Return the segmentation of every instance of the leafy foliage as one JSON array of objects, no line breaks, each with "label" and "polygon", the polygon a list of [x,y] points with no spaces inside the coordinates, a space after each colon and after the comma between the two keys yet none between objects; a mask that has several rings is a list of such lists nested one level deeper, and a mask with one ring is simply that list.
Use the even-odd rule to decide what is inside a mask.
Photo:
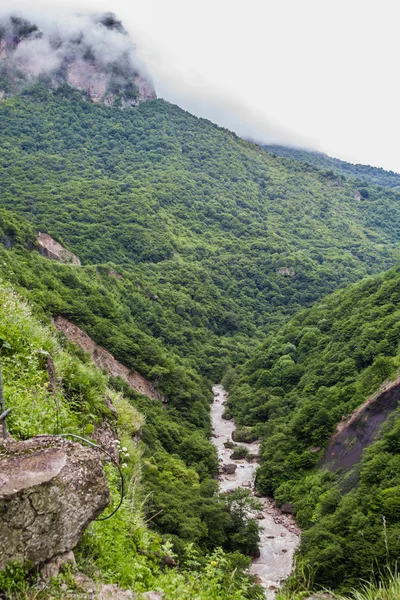
[{"label": "leafy foliage", "polygon": [[[323,153],[288,147],[277,145],[265,145],[264,148],[268,151],[276,155],[312,165],[318,169],[326,171],[332,174],[339,175],[363,182],[368,185],[369,183],[391,189],[400,190],[400,174],[379,168],[361,164],[354,164],[330,157]],[[369,198],[368,188],[363,190],[359,190],[361,197],[365,200]]]},{"label": "leafy foliage", "polygon": [[[56,336],[53,330],[39,323],[28,307],[10,287],[0,282],[0,337],[2,341],[1,358],[6,406],[13,409],[7,420],[10,432],[17,440],[43,433],[71,433],[91,438],[96,426],[112,416],[105,402],[105,395],[110,397],[118,412],[117,425],[121,451],[121,466],[125,474],[128,490],[121,508],[111,520],[92,523],[77,551],[79,566],[96,578],[101,574],[101,579],[141,592],[150,589],[162,589],[166,598],[211,598],[217,600],[261,598],[260,591],[245,572],[250,560],[242,554],[253,554],[259,545],[258,528],[246,513],[247,497],[240,497],[240,511],[232,498],[219,494],[217,482],[210,477],[217,468],[215,449],[199,430],[159,404],[137,394],[125,386],[126,396],[120,390],[125,387],[118,381],[110,382],[80,350]],[[0,592],[5,591],[12,598],[53,597],[52,593],[33,590],[25,569],[11,564],[0,576]],[[119,499],[120,481],[114,469],[105,465],[114,502]],[[163,558],[174,556],[175,545],[181,570],[164,568]],[[54,388],[45,361],[49,357],[54,360],[57,380]],[[143,429],[143,441],[138,444],[137,435]],[[173,530],[179,522],[179,532]]]},{"label": "leafy foliage", "polygon": [[[399,555],[400,514],[398,505],[400,448],[397,439],[399,428],[398,411],[392,414],[377,440],[364,453],[361,465],[355,465],[352,471],[334,473],[316,468],[329,438],[342,418],[360,406],[385,380],[394,376],[400,364],[399,330],[400,306],[400,268],[396,267],[385,274],[368,278],[332,295],[296,316],[278,332],[272,335],[245,366],[240,376],[233,383],[228,409],[242,425],[253,426],[264,440],[262,452],[263,460],[257,476],[258,487],[264,494],[273,494],[279,503],[291,502],[295,508],[297,521],[304,529],[300,551],[314,571],[317,581],[326,585],[354,585],[358,577],[370,578],[377,570],[387,565],[393,568]],[[373,440],[364,434],[364,443],[367,447]]]},{"label": "leafy foliage", "polygon": [[[208,440],[210,383],[221,379],[234,390],[227,411],[239,421],[238,441],[263,437],[263,462],[258,475],[259,489],[295,506],[299,522],[306,530],[300,551],[321,583],[350,585],[360,576],[370,576],[374,564],[392,563],[398,549],[398,450],[395,420],[389,422],[380,440],[366,452],[360,474],[352,473],[347,480],[316,469],[323,448],[338,421],[356,407],[398,368],[398,269],[339,292],[306,311],[298,312],[337,288],[394,265],[399,256],[400,195],[390,178],[390,190],[353,180],[303,163],[280,159],[226,131],[162,101],[148,102],[131,111],[88,103],[78,92],[64,86],[54,90],[41,83],[0,104],[0,192],[3,206],[0,211],[0,273],[31,302],[42,321],[59,314],[72,320],[128,367],[149,377],[169,400],[168,410],[94,370],[85,356],[66,342],[25,325],[32,318],[25,314],[11,323],[4,312],[4,335],[9,335],[12,351],[3,353],[8,398],[17,407],[9,424],[19,437],[66,428],[89,435],[105,415],[104,396],[107,387],[121,407],[120,434],[131,460],[127,466],[132,492],[117,520],[94,526],[85,537],[81,558],[90,557],[86,567],[126,586],[135,581],[139,592],[158,584],[170,598],[257,598],[242,571],[247,559],[237,551],[254,554],[259,539],[255,523],[246,517],[247,498],[220,497],[213,477],[217,468],[215,451]],[[81,257],[83,268],[44,260],[37,252],[36,234],[39,229],[50,234]],[[40,348],[53,354],[64,385],[50,398]],[[164,555],[165,543],[178,560],[182,571],[163,571],[155,557]],[[142,455],[133,443],[130,418],[143,428]],[[38,415],[33,422],[26,416],[34,394]],[[251,357],[237,377],[234,369]],[[266,343],[257,352],[254,347],[268,335]]]}]

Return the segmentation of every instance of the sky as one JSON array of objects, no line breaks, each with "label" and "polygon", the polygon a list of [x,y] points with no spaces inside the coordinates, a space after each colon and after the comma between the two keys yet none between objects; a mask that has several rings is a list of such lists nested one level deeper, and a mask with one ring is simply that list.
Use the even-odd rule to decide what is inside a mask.
[{"label": "sky", "polygon": [[158,95],[195,114],[209,119],[255,141],[298,146],[318,150],[350,162],[368,164],[400,172],[400,90],[399,75],[400,38],[398,31],[400,4],[393,0],[194,0],[64,0],[58,8],[54,0],[0,0],[0,9],[29,9],[63,16],[76,12],[112,11],[119,17],[137,44],[139,52],[152,76]]}]

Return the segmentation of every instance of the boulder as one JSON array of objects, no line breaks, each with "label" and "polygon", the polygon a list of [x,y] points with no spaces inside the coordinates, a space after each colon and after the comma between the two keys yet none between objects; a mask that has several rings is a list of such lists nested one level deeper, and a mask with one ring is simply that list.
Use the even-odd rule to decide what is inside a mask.
[{"label": "boulder", "polygon": [[237,468],[237,465],[233,463],[228,463],[230,464],[223,465],[222,470],[227,474],[234,474]]},{"label": "boulder", "polygon": [[293,505],[287,502],[283,504],[282,504],[280,508],[281,512],[285,514],[293,514],[294,512]]},{"label": "boulder", "polygon": [[232,433],[232,438],[234,442],[245,443],[251,443],[257,441],[258,437],[253,427],[246,426],[241,428],[235,429]]},{"label": "boulder", "polygon": [[230,449],[234,449],[236,446],[237,445],[232,442],[233,441],[228,440],[223,444],[225,448]]},{"label": "boulder", "polygon": [[103,471],[98,451],[54,436],[38,436],[22,442],[12,442],[0,445],[0,571],[10,562],[34,565],[46,562],[54,557],[68,552],[75,547],[87,525],[97,517],[109,503],[109,490]]},{"label": "boulder", "polygon": [[67,597],[91,600],[136,600],[137,596],[130,590],[124,590],[115,584],[104,584],[100,582],[96,582],[82,573],[79,572],[74,575],[75,583],[78,589],[84,592],[84,597],[81,593],[68,595]]},{"label": "boulder", "polygon": [[149,591],[151,592],[146,592],[142,594],[141,598],[143,599],[141,600],[163,600],[163,596],[161,593],[157,592]]},{"label": "boulder", "polygon": [[120,588],[115,584],[105,584],[107,585],[102,585],[95,596],[96,600],[134,600],[135,597],[132,591],[128,590],[124,590]]},{"label": "boulder", "polygon": [[116,435],[108,420],[109,419],[104,419],[101,423],[97,424],[93,433],[91,437],[95,442],[105,450],[113,457],[114,461],[119,462],[119,449],[115,443]]},{"label": "boulder", "polygon": [[57,577],[61,571],[63,571],[67,566],[76,567],[76,563],[74,555],[72,551],[70,551],[63,554],[61,554],[53,558],[48,562],[44,564],[40,570],[41,578],[45,581],[50,581],[53,577]]}]

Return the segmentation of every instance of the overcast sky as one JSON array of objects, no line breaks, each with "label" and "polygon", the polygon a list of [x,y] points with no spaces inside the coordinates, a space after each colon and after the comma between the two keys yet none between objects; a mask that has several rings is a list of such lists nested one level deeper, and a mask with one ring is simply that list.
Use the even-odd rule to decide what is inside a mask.
[{"label": "overcast sky", "polygon": [[155,83],[158,95],[191,111],[257,140],[305,146],[349,161],[375,165],[400,172],[400,89],[399,78],[400,38],[399,32],[400,4],[394,0],[144,0],[62,0],[62,7],[55,8],[56,0],[0,0],[0,8],[21,7],[66,15],[73,12],[114,11],[136,41]]}]

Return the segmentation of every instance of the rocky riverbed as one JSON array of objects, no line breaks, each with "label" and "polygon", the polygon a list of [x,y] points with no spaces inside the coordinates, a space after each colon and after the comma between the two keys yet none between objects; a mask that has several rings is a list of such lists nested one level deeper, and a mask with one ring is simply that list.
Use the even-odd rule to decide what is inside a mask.
[{"label": "rocky riverbed", "polygon": [[[263,509],[254,513],[254,517],[258,519],[261,530],[260,557],[253,560],[251,572],[258,576],[260,582],[266,590],[266,596],[267,600],[273,600],[280,583],[291,573],[294,552],[299,542],[299,536],[300,532],[292,517],[281,512],[270,498],[257,498]],[[225,492],[241,487],[248,488],[254,492],[254,484],[255,474],[258,464],[244,460],[231,460],[232,449],[225,448],[224,443],[228,441],[232,442],[232,433],[235,428],[234,421],[223,419],[224,407],[228,394],[220,384],[213,387],[214,399],[211,413],[213,428],[213,442],[217,448],[220,465],[220,489]],[[252,455],[257,455],[260,449],[258,442],[246,444],[239,444],[246,447]],[[226,465],[237,465],[235,469]]]}]

